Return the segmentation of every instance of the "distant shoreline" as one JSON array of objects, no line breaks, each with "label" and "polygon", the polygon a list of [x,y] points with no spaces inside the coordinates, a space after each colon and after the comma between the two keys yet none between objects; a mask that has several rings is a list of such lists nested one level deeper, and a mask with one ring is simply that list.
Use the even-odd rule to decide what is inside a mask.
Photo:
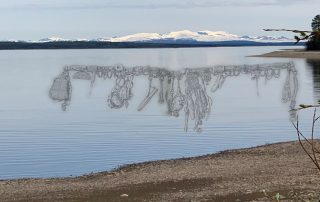
[{"label": "distant shoreline", "polygon": [[284,49],[286,50],[274,51],[272,52],[259,55],[248,56],[251,57],[272,57],[289,58],[300,58],[311,59],[320,60],[320,51],[307,51],[303,49]]},{"label": "distant shoreline", "polygon": [[136,48],[134,49],[143,48],[185,48],[208,47],[234,47],[257,46],[302,46],[303,43],[297,45],[293,42],[266,42],[244,41],[232,41],[210,42],[202,42],[190,41],[182,42],[180,41],[168,43],[168,42],[164,43],[138,42],[112,42],[90,41],[64,41],[35,43],[25,42],[8,42],[0,41],[0,50],[23,50],[46,49],[129,49]]},{"label": "distant shoreline", "polygon": [[319,172],[297,142],[285,142],[266,145],[245,149],[230,150],[198,157],[156,161],[127,165],[110,172],[104,172],[77,177],[5,180],[0,180],[0,201],[84,201],[193,201],[269,201],[262,190],[266,191],[269,196],[274,196],[277,192],[284,196],[290,201],[298,201],[311,198],[319,200],[320,196]]}]

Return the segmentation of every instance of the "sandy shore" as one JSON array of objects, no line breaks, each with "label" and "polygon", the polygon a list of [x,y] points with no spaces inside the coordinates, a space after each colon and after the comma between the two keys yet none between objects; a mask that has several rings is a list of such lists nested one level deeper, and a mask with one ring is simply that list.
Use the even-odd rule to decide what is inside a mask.
[{"label": "sandy shore", "polygon": [[255,55],[250,57],[276,57],[293,58],[298,58],[315,59],[319,59],[320,61],[320,51],[306,51],[302,49],[286,49],[288,50],[284,50],[276,51],[260,55]]},{"label": "sandy shore", "polygon": [[0,201],[273,201],[262,193],[262,189],[271,197],[278,193],[286,197],[286,201],[302,201],[302,199],[310,199],[317,202],[320,198],[320,174],[297,142],[286,142],[252,148],[226,151],[215,154],[191,158],[149,162],[125,166],[113,171],[72,178],[38,179],[4,180],[0,182]]}]

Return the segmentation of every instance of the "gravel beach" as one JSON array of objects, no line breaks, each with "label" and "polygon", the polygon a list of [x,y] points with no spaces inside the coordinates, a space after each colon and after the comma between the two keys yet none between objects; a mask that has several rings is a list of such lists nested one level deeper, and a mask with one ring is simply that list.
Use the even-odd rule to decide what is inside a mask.
[{"label": "gravel beach", "polygon": [[274,201],[274,196],[278,193],[286,198],[280,201],[320,201],[320,174],[297,142],[285,142],[244,149],[225,151],[218,153],[197,157],[150,162],[128,165],[110,172],[104,172],[72,178],[30,179],[8,180],[0,180],[0,201],[128,201]]},{"label": "gravel beach", "polygon": [[302,49],[284,49],[286,50],[281,50],[268,53],[260,55],[255,55],[250,57],[275,57],[292,58],[298,58],[315,59],[319,59],[320,61],[320,51],[306,51]]}]

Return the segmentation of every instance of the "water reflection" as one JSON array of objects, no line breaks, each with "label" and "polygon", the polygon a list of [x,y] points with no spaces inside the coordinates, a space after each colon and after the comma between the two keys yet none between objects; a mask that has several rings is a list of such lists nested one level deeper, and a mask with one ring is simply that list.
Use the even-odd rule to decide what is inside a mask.
[{"label": "water reflection", "polygon": [[[242,75],[251,75],[251,79],[256,81],[257,89],[257,93],[259,96],[258,79],[265,79],[265,81],[279,78],[281,73],[285,73],[286,77],[282,91],[282,102],[289,103],[289,109],[293,109],[296,104],[296,97],[298,88],[297,71],[292,63],[277,63],[273,64],[246,65],[230,66],[222,66],[191,68],[186,68],[179,71],[174,71],[162,68],[146,66],[126,67],[122,65],[110,66],[90,66],[76,65],[66,66],[61,74],[55,78],[50,89],[49,94],[50,98],[55,101],[61,102],[61,108],[65,111],[70,104],[72,92],[72,79],[88,80],[92,89],[96,79],[113,79],[115,83],[111,91],[106,100],[109,107],[113,109],[118,109],[129,106],[129,102],[133,97],[132,89],[134,86],[134,79],[137,77],[147,77],[149,82],[147,94],[142,98],[140,103],[137,107],[137,111],[142,111],[155,96],[158,95],[158,103],[166,105],[168,116],[179,117],[184,111],[185,121],[185,131],[187,131],[191,123],[194,131],[201,132],[204,120],[208,119],[212,106],[212,98],[208,94],[209,89],[213,93],[221,89],[226,79],[236,77]],[[290,111],[290,118],[295,119],[295,111]]]},{"label": "water reflection", "polygon": [[308,65],[309,66],[311,67],[313,82],[313,89],[314,97],[315,101],[316,101],[320,100],[320,59],[318,60],[307,59],[306,61]]}]

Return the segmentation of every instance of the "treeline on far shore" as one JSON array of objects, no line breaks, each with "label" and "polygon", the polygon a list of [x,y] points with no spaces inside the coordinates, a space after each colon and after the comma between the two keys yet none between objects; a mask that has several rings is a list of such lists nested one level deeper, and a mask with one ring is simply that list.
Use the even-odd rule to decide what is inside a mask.
[{"label": "treeline on far shore", "polygon": [[0,44],[0,50],[12,50],[35,49],[107,49],[130,48],[171,48],[194,47],[226,47],[249,46],[283,46],[304,45],[304,43],[294,44],[294,42],[264,42],[242,41],[234,41],[212,42],[204,42],[182,43],[162,43],[140,42],[113,42],[91,41],[69,41],[47,42],[22,42],[2,41]]}]

